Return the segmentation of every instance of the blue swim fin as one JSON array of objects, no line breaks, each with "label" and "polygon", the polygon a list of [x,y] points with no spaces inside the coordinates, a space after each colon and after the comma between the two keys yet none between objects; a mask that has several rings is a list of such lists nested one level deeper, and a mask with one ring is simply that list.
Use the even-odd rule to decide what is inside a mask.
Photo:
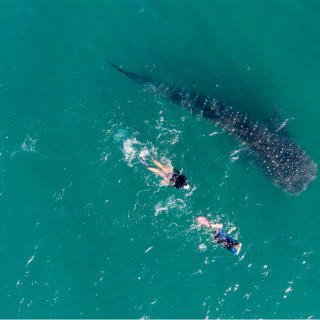
[{"label": "blue swim fin", "polygon": [[237,251],[232,247],[231,249],[230,247],[230,251],[234,254],[237,255]]},{"label": "blue swim fin", "polygon": [[141,163],[147,167],[149,167],[149,166],[146,161],[146,160],[141,157],[139,157]]}]

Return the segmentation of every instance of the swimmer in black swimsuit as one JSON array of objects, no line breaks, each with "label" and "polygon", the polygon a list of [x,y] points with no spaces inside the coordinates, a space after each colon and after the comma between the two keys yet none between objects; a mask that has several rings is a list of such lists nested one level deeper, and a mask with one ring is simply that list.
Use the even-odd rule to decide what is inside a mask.
[{"label": "swimmer in black swimsuit", "polygon": [[169,167],[165,166],[156,160],[152,158],[151,157],[152,162],[159,168],[156,168],[150,167],[144,159],[140,157],[140,161],[145,165],[147,169],[158,175],[160,175],[163,179],[161,182],[162,185],[169,185],[176,188],[181,189],[185,189],[189,190],[190,189],[190,185],[186,182],[186,177],[183,175],[176,169],[171,166]]},{"label": "swimmer in black swimsuit", "polygon": [[222,246],[226,248],[236,255],[238,255],[241,249],[242,245],[243,244],[239,242],[232,239],[230,235],[232,231],[233,231],[237,228],[235,227],[231,228],[225,235],[223,229],[223,224],[210,224],[208,220],[204,217],[198,217],[197,220],[198,223],[207,227],[212,228],[216,230],[214,237],[215,241],[219,243]]}]

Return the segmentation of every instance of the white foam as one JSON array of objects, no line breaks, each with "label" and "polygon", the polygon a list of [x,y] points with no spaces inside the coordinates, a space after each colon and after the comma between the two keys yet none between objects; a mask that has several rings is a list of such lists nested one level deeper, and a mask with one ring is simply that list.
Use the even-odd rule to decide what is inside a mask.
[{"label": "white foam", "polygon": [[125,160],[129,163],[127,164],[132,167],[132,162],[136,157],[137,159],[137,149],[134,147],[137,145],[141,145],[141,143],[135,138],[131,139],[126,139],[123,143],[123,148],[122,150],[125,156]]},{"label": "white foam", "polygon": [[200,244],[198,248],[199,248],[200,251],[206,251],[207,250],[207,246],[204,244]]},{"label": "white foam", "polygon": [[163,211],[167,212],[168,211],[168,207],[163,205],[163,201],[160,201],[160,203],[159,201],[155,207],[155,216],[159,215],[159,214]]},{"label": "white foam", "polygon": [[152,246],[150,247],[146,250],[145,251],[146,254],[148,252],[154,247]]},{"label": "white foam", "polygon": [[161,116],[159,120],[157,120],[157,124],[156,129],[160,131],[160,133],[157,137],[158,140],[161,140],[160,144],[161,143],[169,143],[172,145],[176,144],[179,140],[181,136],[182,131],[175,129],[168,128],[164,126],[165,124],[163,116],[162,118]]},{"label": "white foam", "polygon": [[[123,129],[119,129],[114,135],[113,137],[115,142],[117,142],[122,143],[122,147],[121,149],[125,157],[125,160],[131,168],[136,161],[133,160],[138,160],[138,157],[146,158],[150,157],[150,154],[149,149],[146,144],[141,142],[136,139],[136,137],[128,137],[128,133],[127,130]],[[104,154],[103,157],[105,161],[107,160],[108,156],[108,154]],[[155,149],[154,148],[151,144],[151,150]]]},{"label": "white foam", "polygon": [[148,149],[144,149],[140,152],[139,156],[143,158],[150,157],[150,153]]},{"label": "white foam", "polygon": [[35,145],[37,140],[33,139],[29,136],[27,136],[27,137],[24,141],[21,146],[21,149],[26,152],[35,152]]},{"label": "white foam", "polygon": [[114,136],[114,140],[115,142],[119,142],[125,139],[126,135],[127,135],[127,131],[124,129],[119,129],[115,135]]},{"label": "white foam", "polygon": [[164,211],[165,211],[167,214],[170,209],[178,208],[179,210],[177,211],[182,212],[183,212],[183,210],[186,206],[185,200],[173,198],[175,197],[173,196],[169,196],[166,201],[159,201],[155,207],[155,216],[156,216]]},{"label": "white foam", "polygon": [[28,260],[27,265],[27,266],[32,262],[35,256],[34,255]]}]

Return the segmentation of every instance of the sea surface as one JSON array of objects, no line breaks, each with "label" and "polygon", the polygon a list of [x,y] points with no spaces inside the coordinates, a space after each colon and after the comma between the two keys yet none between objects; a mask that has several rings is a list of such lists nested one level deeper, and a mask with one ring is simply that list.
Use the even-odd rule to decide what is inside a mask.
[{"label": "sea surface", "polygon": [[[296,142],[320,165],[320,1],[268,1],[201,0],[161,1],[11,1],[1,0],[0,8],[0,318],[320,318],[320,250],[319,246],[320,180],[318,176],[300,196],[290,196],[274,185],[255,164],[250,154],[235,139],[204,119],[198,118],[145,90],[106,63],[111,62],[133,72],[212,96],[261,121],[267,119],[277,107],[281,109],[287,130]],[[139,155],[173,165],[187,176],[192,188],[188,191],[160,186],[160,180],[139,162]],[[225,229],[236,227],[233,237],[244,244],[237,257],[214,242],[211,231],[197,226],[195,219],[202,215],[213,223],[222,223]]]}]

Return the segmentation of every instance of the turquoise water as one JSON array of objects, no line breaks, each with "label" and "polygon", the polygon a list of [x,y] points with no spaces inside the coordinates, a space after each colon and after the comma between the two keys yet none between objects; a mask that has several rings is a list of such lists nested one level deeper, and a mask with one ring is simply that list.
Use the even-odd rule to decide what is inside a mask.
[{"label": "turquoise water", "polygon": [[[320,162],[319,139],[320,93],[319,89],[320,23],[320,3],[316,1],[0,1],[0,210],[1,214],[0,261],[0,317],[17,318],[319,318],[320,255],[318,245],[320,179],[315,180],[300,196],[289,196],[272,184],[235,140],[204,119],[199,119],[144,90],[109,66],[108,60],[129,70],[213,96],[260,120],[268,118],[277,104],[281,109],[289,132],[319,166]],[[152,156],[183,171],[192,185],[192,192],[160,187],[159,180],[138,163],[139,154]],[[236,226],[234,237],[243,243],[240,255],[235,256],[214,242],[209,232],[196,226],[195,219],[205,215],[210,221],[223,223],[226,228]]]}]

